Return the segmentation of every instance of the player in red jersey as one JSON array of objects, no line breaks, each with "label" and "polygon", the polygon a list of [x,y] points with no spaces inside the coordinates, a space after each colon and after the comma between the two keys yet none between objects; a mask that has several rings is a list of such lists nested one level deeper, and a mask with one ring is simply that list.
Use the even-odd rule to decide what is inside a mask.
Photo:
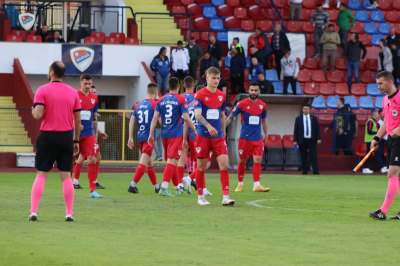
[{"label": "player in red jersey", "polygon": [[134,126],[137,122],[138,127],[136,131],[137,139],[140,149],[141,155],[140,160],[128,189],[128,192],[133,193],[138,193],[139,191],[137,185],[146,171],[157,194],[161,188],[157,182],[156,174],[153,166],[151,157],[153,152],[153,146],[147,142],[149,135],[150,127],[151,123],[157,103],[156,97],[157,95],[157,85],[151,82],[147,87],[147,93],[148,97],[135,106],[129,124],[129,137],[127,146],[132,150],[134,146],[134,141],[133,137],[134,131]]},{"label": "player in red jersey", "polygon": [[[264,151],[264,144],[267,138],[267,106],[263,101],[258,98],[260,93],[260,89],[259,84],[255,83],[250,85],[249,90],[249,97],[238,102],[226,122],[226,126],[237,116],[241,113],[241,131],[238,148],[239,153],[238,176],[238,184],[234,192],[242,192],[246,163],[249,157],[253,156],[253,179],[254,183],[253,188],[253,192],[267,192],[271,189],[264,187],[260,184],[261,162]],[[261,132],[262,127],[264,134],[264,142]]]},{"label": "player in red jersey", "polygon": [[196,93],[195,98],[195,115],[197,123],[196,153],[197,159],[196,179],[198,188],[198,204],[202,206],[211,204],[205,198],[204,192],[205,172],[209,158],[210,150],[215,154],[219,166],[221,182],[223,194],[222,206],[233,206],[235,202],[229,195],[228,152],[225,137],[225,115],[224,111],[225,105],[225,94],[217,88],[221,78],[219,69],[213,67],[209,67],[206,72],[207,87],[203,88]]}]

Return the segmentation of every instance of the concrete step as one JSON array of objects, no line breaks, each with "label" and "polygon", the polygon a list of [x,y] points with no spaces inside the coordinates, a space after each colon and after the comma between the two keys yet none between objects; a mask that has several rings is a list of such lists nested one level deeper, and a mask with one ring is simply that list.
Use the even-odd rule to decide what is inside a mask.
[{"label": "concrete step", "polygon": [[13,145],[9,146],[4,146],[0,145],[0,152],[29,152],[33,152],[33,147],[31,146],[17,146]]}]

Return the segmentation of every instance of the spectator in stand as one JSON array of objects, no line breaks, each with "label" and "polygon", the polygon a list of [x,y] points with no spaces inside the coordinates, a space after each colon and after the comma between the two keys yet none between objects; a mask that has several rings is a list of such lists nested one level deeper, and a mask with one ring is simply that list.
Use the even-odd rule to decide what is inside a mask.
[{"label": "spectator in stand", "polygon": [[36,34],[41,36],[42,40],[42,42],[47,42],[49,37],[51,37],[51,33],[48,31],[48,27],[47,25],[43,25],[37,32]]},{"label": "spectator in stand", "polygon": [[260,73],[264,73],[264,68],[262,64],[260,64],[256,56],[252,56],[251,59],[251,61],[249,69],[249,75],[248,79],[253,83],[256,83],[258,80],[258,74]]},{"label": "spectator in stand", "polygon": [[264,58],[262,52],[260,50],[259,51],[255,45],[251,45],[253,46],[250,46],[249,51],[249,57],[251,61],[251,57],[256,57],[258,61],[259,62],[263,62],[264,60]]},{"label": "spectator in stand", "polygon": [[222,51],[220,43],[217,41],[215,35],[212,35],[212,33],[209,37],[208,52],[210,53],[211,57],[217,60],[218,63],[221,58],[222,56]]},{"label": "spectator in stand", "polygon": [[243,56],[244,58],[245,56],[244,49],[242,45],[241,46],[240,41],[238,37],[234,37],[230,46],[230,50],[233,50],[231,49],[236,48],[237,51],[239,55]]},{"label": "spectator in stand", "polygon": [[261,94],[274,94],[274,89],[273,84],[269,81],[265,79],[265,74],[262,72],[258,74],[258,82],[257,82],[260,87],[260,90]]},{"label": "spectator in stand", "polygon": [[166,47],[161,47],[157,56],[154,57],[150,65],[151,70],[155,73],[156,77],[157,85],[161,95],[163,95],[167,92],[168,88],[168,82],[170,74],[170,70],[171,66],[169,59],[167,55],[167,51]]},{"label": "spectator in stand", "polygon": [[[324,0],[323,8],[329,9],[330,7],[330,0]],[[336,0],[336,8],[340,9],[338,8],[340,8],[342,3],[341,4],[341,0]]]},{"label": "spectator in stand", "polygon": [[369,0],[370,4],[371,5],[367,8],[369,9],[374,9],[378,8],[379,5],[378,4],[376,0]]},{"label": "spectator in stand", "polygon": [[282,27],[280,23],[276,23],[274,27],[274,31],[271,40],[271,44],[275,57],[275,61],[276,69],[279,77],[281,74],[281,60],[284,55],[284,52],[290,50],[290,44],[285,32],[282,31]]},{"label": "spectator in stand", "polygon": [[281,80],[283,80],[283,93],[284,95],[288,94],[288,87],[290,83],[293,93],[293,95],[296,95],[297,76],[299,72],[300,66],[295,56],[291,55],[291,51],[290,50],[286,50],[283,57],[280,62],[282,70],[281,75]]},{"label": "spectator in stand", "polygon": [[340,11],[338,15],[337,23],[339,27],[339,34],[341,41],[341,42],[343,49],[346,49],[347,42],[348,38],[348,34],[353,25],[355,21],[355,18],[352,13],[346,6],[345,4],[341,4]]},{"label": "spectator in stand", "polygon": [[231,53],[232,59],[231,57],[230,71],[231,89],[233,93],[245,93],[244,86],[244,72],[246,67],[246,63],[244,57],[240,54],[236,48],[233,48],[230,53]]},{"label": "spectator in stand", "polygon": [[213,57],[211,57],[210,53],[207,51],[203,56],[201,60],[200,61],[200,73],[201,79],[204,79],[205,77],[204,75],[206,70],[210,67],[213,66],[218,68],[219,66],[218,61]]},{"label": "spectator in stand", "polygon": [[361,59],[365,59],[367,51],[364,45],[359,41],[359,37],[358,33],[352,33],[350,39],[350,40],[347,45],[345,54],[347,59],[347,83],[350,90],[351,90],[353,75],[357,84],[360,82],[360,63]]},{"label": "spectator in stand", "polygon": [[289,0],[290,10],[290,16],[291,20],[301,20],[302,18],[302,4],[303,0]]},{"label": "spectator in stand", "polygon": [[313,42],[314,44],[314,57],[319,57],[321,53],[321,46],[320,41],[325,29],[327,24],[328,24],[329,18],[329,13],[328,13],[324,10],[323,10],[322,6],[319,6],[312,16],[312,22],[314,26]]},{"label": "spectator in stand", "polygon": [[203,52],[199,45],[197,45],[196,40],[193,38],[191,38],[186,48],[188,49],[190,59],[189,68],[189,74],[196,79],[197,73],[198,64]]},{"label": "spectator in stand", "polygon": [[173,49],[171,55],[171,56],[173,75],[178,78],[180,82],[183,82],[184,78],[188,75],[189,71],[189,67],[190,59],[188,49],[187,50],[184,46],[183,48],[183,42],[179,40],[177,43],[177,48]]},{"label": "spectator in stand", "polygon": [[392,72],[393,70],[393,64],[392,55],[391,51],[387,45],[386,41],[382,39],[379,43],[380,50],[378,58],[378,71],[385,71]]},{"label": "spectator in stand", "polygon": [[[253,49],[254,53],[252,53],[252,55],[256,55],[259,60],[259,62],[263,64],[266,69],[267,67],[268,61],[268,57],[273,53],[272,48],[268,39],[268,36],[263,32],[259,29],[256,29],[256,36],[257,40],[256,45],[256,49]],[[257,53],[258,55],[255,54]]]},{"label": "spectator in stand", "polygon": [[60,32],[58,31],[54,31],[53,36],[48,38],[47,41],[47,42],[52,43],[65,43],[65,41],[62,37]]},{"label": "spectator in stand", "polygon": [[335,70],[335,66],[336,54],[337,48],[340,43],[340,39],[339,35],[335,30],[335,25],[333,24],[329,24],[327,28],[323,34],[321,38],[321,43],[323,46],[323,55],[322,62],[324,71],[333,70]]},{"label": "spectator in stand", "polygon": [[392,54],[393,68],[393,72],[392,72],[394,79],[395,85],[398,86],[398,80],[400,77],[400,36],[396,34],[395,28],[393,26],[391,29],[391,34],[388,36],[386,38],[387,45],[390,49]]}]

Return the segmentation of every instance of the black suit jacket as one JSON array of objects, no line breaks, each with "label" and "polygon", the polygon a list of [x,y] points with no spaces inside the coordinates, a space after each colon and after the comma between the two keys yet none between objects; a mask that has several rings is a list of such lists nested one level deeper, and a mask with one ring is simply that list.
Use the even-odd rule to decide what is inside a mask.
[{"label": "black suit jacket", "polygon": [[[304,139],[304,130],[303,115],[301,115],[296,118],[295,122],[294,131],[294,141],[298,143],[299,145],[303,143]],[[311,126],[311,140],[314,142],[318,142],[316,141],[320,139],[320,131],[318,119],[314,116],[310,114]]]}]

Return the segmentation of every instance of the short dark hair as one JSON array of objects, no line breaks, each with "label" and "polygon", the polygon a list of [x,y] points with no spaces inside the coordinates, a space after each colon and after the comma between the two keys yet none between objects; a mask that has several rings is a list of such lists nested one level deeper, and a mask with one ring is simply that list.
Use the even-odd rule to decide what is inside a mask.
[{"label": "short dark hair", "polygon": [[150,94],[155,94],[153,95],[157,94],[157,84],[153,83],[149,83],[147,86],[147,92]]},{"label": "short dark hair", "polygon": [[80,80],[92,80],[92,79],[91,75],[87,74],[81,74],[80,76]]},{"label": "short dark hair", "polygon": [[376,78],[376,79],[383,78],[386,80],[394,81],[394,79],[392,73],[388,71],[381,71],[377,73]]},{"label": "short dark hair", "polygon": [[169,80],[169,90],[177,90],[179,87],[179,79],[175,77],[171,77]]},{"label": "short dark hair", "polygon": [[53,71],[55,77],[58,78],[63,78],[65,74],[65,68],[64,64],[60,61],[54,61],[50,66],[50,70]]},{"label": "short dark hair", "polygon": [[251,82],[249,86],[249,87],[253,86],[260,87],[259,83],[255,82]]},{"label": "short dark hair", "polygon": [[180,39],[178,42],[177,40],[177,45],[183,45],[183,43]]},{"label": "short dark hair", "polygon": [[239,37],[234,37],[233,40],[235,40],[239,42]]},{"label": "short dark hair", "polygon": [[194,87],[194,81],[193,77],[189,76],[186,76],[184,79],[184,87],[186,88],[190,88]]}]

